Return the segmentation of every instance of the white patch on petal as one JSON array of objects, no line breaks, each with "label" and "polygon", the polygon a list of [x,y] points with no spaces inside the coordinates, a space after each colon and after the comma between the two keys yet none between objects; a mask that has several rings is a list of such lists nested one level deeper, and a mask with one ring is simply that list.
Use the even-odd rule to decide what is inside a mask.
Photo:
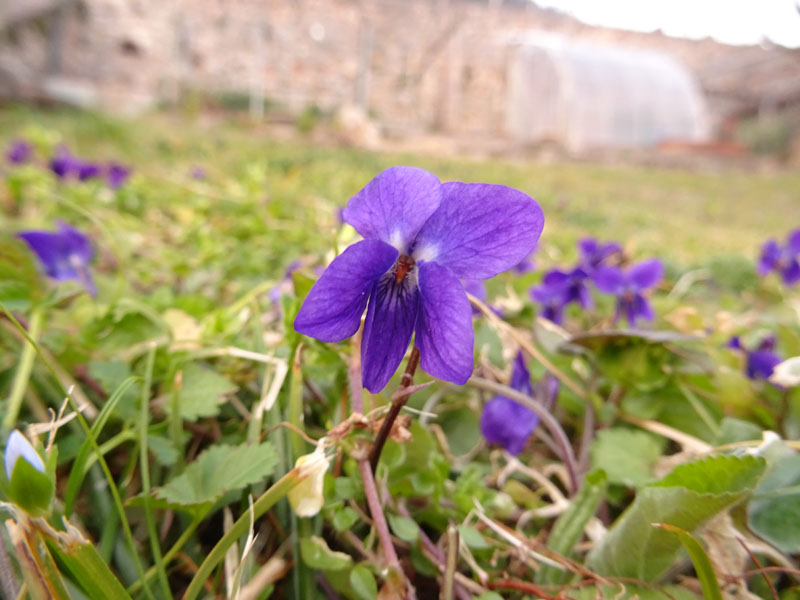
[{"label": "white patch on petal", "polygon": [[37,470],[43,473],[45,472],[45,467],[42,459],[27,439],[18,431],[14,430],[10,435],[7,442],[4,459],[7,478],[10,479],[18,459],[22,458],[29,463]]},{"label": "white patch on petal", "polygon": [[438,255],[438,248],[432,245],[429,245],[417,248],[413,251],[413,257],[417,262],[422,261],[435,261]]},{"label": "white patch on petal", "polygon": [[391,235],[389,242],[389,244],[398,250],[401,254],[405,254],[405,246],[401,232],[398,230],[394,230]]}]

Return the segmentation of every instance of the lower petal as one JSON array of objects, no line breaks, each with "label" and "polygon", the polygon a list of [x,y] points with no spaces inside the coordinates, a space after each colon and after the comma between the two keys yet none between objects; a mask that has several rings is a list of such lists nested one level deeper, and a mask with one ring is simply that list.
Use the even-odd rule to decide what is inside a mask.
[{"label": "lower petal", "polygon": [[396,249],[378,240],[364,240],[349,247],[331,263],[309,292],[295,320],[295,329],[299,332],[325,342],[337,342],[351,336],[358,330],[369,295],[376,281],[390,269],[398,254]]},{"label": "lower petal", "polygon": [[447,268],[433,262],[424,262],[419,267],[419,286],[421,301],[416,326],[416,343],[419,348],[422,368],[433,376],[460,385],[464,384],[472,374],[474,338],[470,305],[463,288],[454,274]]},{"label": "lower petal", "polygon": [[394,374],[402,360],[411,339],[418,312],[419,292],[412,273],[398,283],[393,273],[387,273],[376,283],[371,296],[363,333],[361,350],[363,386],[373,393],[378,393],[384,388]]}]

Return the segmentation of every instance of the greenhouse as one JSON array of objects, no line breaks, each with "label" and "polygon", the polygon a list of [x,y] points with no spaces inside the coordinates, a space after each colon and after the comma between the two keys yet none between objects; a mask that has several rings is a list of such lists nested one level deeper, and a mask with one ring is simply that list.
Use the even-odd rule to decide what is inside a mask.
[{"label": "greenhouse", "polygon": [[573,152],[597,149],[616,149],[650,147],[665,141],[701,142],[709,135],[709,121],[704,97],[688,70],[669,55],[635,49],[568,41],[558,36],[533,35],[517,41],[509,67],[509,88],[507,114],[507,132],[516,141],[534,145],[553,143]]}]

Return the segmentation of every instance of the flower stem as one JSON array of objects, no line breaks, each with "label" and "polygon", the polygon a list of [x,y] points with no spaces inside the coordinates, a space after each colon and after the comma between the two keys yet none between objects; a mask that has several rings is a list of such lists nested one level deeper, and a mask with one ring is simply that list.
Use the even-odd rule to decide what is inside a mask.
[{"label": "flower stem", "polygon": [[382,509],[375,482],[372,470],[368,461],[364,459],[358,461],[359,470],[363,481],[366,499],[384,554],[386,561],[389,566],[402,572],[399,560],[392,542],[387,523]]},{"label": "flower stem", "polygon": [[[369,462],[373,473],[375,472],[383,447],[395,421],[409,397],[407,394],[396,394],[392,400],[392,404],[372,447],[369,458]],[[414,346],[408,360],[398,391],[402,391],[413,383],[413,378],[418,365],[420,356],[418,348]]]},{"label": "flower stem", "polygon": [[578,491],[580,485],[577,462],[573,449],[562,427],[558,422],[542,404],[529,396],[502,384],[483,378],[473,376],[467,381],[467,385],[509,398],[524,405],[538,415],[542,424],[549,430],[560,450],[561,457],[565,464],[570,480],[570,490],[573,495]]},{"label": "flower stem", "polygon": [[44,306],[37,306],[32,310],[28,330],[29,341],[25,342],[9,398],[7,411],[2,423],[4,431],[9,431],[15,426],[23,402],[24,394],[28,384],[33,367],[36,350],[34,343],[38,340],[41,330],[44,314]]}]

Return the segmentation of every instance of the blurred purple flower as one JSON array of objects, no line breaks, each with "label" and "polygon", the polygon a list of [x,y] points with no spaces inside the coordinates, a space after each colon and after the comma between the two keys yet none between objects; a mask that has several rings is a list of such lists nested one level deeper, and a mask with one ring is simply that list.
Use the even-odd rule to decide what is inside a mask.
[{"label": "blurred purple flower", "polygon": [[[480,425],[482,434],[489,443],[502,445],[510,454],[515,455],[520,453],[539,422],[538,415],[525,406],[507,397],[498,395],[484,405]],[[531,385],[530,376],[523,353],[519,351],[514,361],[509,387],[533,398],[542,403],[548,410],[552,408],[559,391],[558,379],[548,374],[536,387]]]},{"label": "blurred purple flower", "polygon": [[792,285],[800,280],[800,264],[798,264],[798,255],[800,255],[800,228],[791,232],[787,237],[786,244],[782,247],[774,240],[768,240],[762,247],[758,265],[758,275],[763,276],[774,270],[779,272],[784,282],[788,285]]},{"label": "blurred purple flower", "polygon": [[62,146],[57,149],[49,162],[49,169],[60,179],[64,179],[77,172],[80,167],[80,161],[69,152],[69,150]]},{"label": "blurred purple flower", "polygon": [[657,285],[663,277],[663,265],[659,259],[652,259],[632,265],[625,271],[616,267],[600,267],[592,275],[592,280],[601,292],[615,295],[617,299],[617,305],[614,319],[618,320],[623,314],[633,328],[639,318],[650,321],[654,318],[652,309],[643,292]]},{"label": "blurred purple flower", "polygon": [[414,331],[422,368],[435,377],[462,385],[472,374],[474,337],[469,303],[460,279],[487,279],[516,265],[530,253],[541,233],[544,217],[537,203],[520,191],[498,185],[451,182],[442,184],[433,174],[413,167],[394,167],[381,172],[350,200],[343,214],[345,221],[354,227],[365,239],[349,247],[331,263],[309,293],[295,320],[296,331],[326,342],[338,342],[354,334],[360,326],[362,314],[369,300],[361,347],[363,385],[374,394],[384,388],[402,360]]},{"label": "blurred purple flower", "polygon": [[280,308],[280,300],[282,294],[291,292],[292,286],[292,275],[301,265],[300,261],[295,260],[291,262],[284,272],[284,275],[280,281],[270,290],[268,295],[273,304],[274,304]]},{"label": "blurred purple flower", "polygon": [[54,232],[46,231],[25,231],[17,234],[31,249],[36,254],[43,269],[48,276],[58,281],[75,280],[83,284],[92,296],[96,295],[97,291],[88,268],[93,252],[89,237],[64,222],[58,222],[58,231]]},{"label": "blurred purple flower", "polygon": [[97,164],[76,159],[74,170],[77,176],[80,181],[86,181],[91,179],[98,178],[101,174],[101,167]]},{"label": "blurred purple flower", "polygon": [[730,348],[743,352],[746,357],[746,364],[745,369],[747,377],[754,380],[759,379],[768,379],[772,374],[775,366],[784,360],[778,355],[774,351],[776,341],[774,336],[770,335],[763,339],[754,350],[748,350],[742,345],[739,336],[734,336],[727,345]]},{"label": "blurred purple flower", "polygon": [[595,238],[587,237],[580,240],[578,244],[581,256],[580,259],[580,264],[588,274],[592,273],[597,268],[605,265],[606,260],[615,254],[621,254],[622,248],[617,242],[600,243]]},{"label": "blurred purple flower", "polygon": [[112,190],[117,190],[125,184],[131,173],[131,169],[119,163],[113,162],[108,164],[106,171],[106,179],[109,186]]},{"label": "blurred purple flower", "polygon": [[535,271],[535,263],[534,256],[537,250],[537,247],[534,247],[530,254],[526,257],[513,268],[519,274],[523,274]]},{"label": "blurred purple flower", "polygon": [[33,145],[22,139],[15,139],[9,146],[6,153],[6,158],[9,163],[17,165],[24,164],[31,160],[33,153]]},{"label": "blurred purple flower", "polygon": [[554,272],[550,271],[543,279],[541,284],[530,288],[529,293],[532,299],[543,306],[540,315],[545,318],[556,324],[563,324],[563,319],[564,307],[566,306],[565,297],[565,288],[563,280],[559,277],[547,276]]},{"label": "blurred purple flower", "polygon": [[206,179],[207,175],[205,169],[199,166],[194,166],[191,170],[190,174],[192,178],[198,180],[202,180]]}]

